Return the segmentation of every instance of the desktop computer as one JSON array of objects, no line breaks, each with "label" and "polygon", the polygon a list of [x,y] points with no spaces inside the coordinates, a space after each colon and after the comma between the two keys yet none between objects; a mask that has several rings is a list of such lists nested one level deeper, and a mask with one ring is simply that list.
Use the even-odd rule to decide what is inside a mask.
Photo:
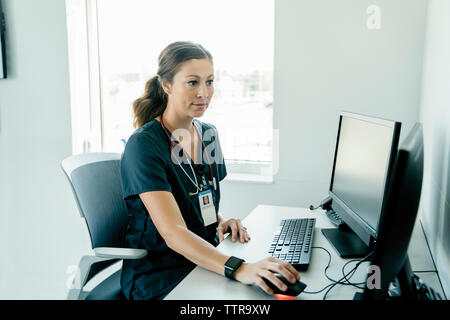
[{"label": "desktop computer", "polygon": [[[377,300],[393,299],[396,297],[413,300],[428,299],[440,299],[439,295],[421,281],[411,270],[407,252],[418,209],[422,185],[423,169],[423,144],[422,127],[418,122],[399,147],[399,139],[401,126],[399,122],[344,112],[340,116],[329,195],[320,205],[339,227],[321,230],[323,234],[342,258],[365,257],[359,262],[368,261],[380,271],[380,281],[373,287],[364,286],[364,291],[356,294],[354,299]],[[275,257],[289,261],[299,269],[306,270],[310,260],[315,219],[286,219],[281,222],[281,232],[277,232],[268,252]],[[346,281],[351,284],[345,275],[344,278],[328,286],[330,291],[333,286]],[[301,249],[297,252],[299,245]]]},{"label": "desktop computer", "polygon": [[[397,149],[401,126],[399,122],[382,119],[346,112],[342,112],[340,116],[332,175],[329,194],[329,200],[320,205],[339,219],[342,223],[340,228],[322,229],[322,232],[342,257],[364,257],[375,243],[379,218],[385,204],[384,200],[392,167]],[[297,269],[304,270],[308,268],[311,256],[311,245],[313,241],[315,218],[308,219],[281,220],[281,227],[274,237],[268,251],[274,257],[288,261]]]},{"label": "desktop computer", "polygon": [[[365,287],[364,292],[355,294],[355,299],[374,300],[392,300],[396,299],[419,300],[441,300],[441,296],[425,284],[412,272],[407,252],[418,210],[422,187],[424,154],[422,126],[417,122],[400,146],[396,156],[385,200],[385,204],[378,227],[378,235],[375,247],[371,257],[371,266],[376,266],[380,273],[378,286],[371,288]],[[391,283],[394,284],[390,290]]]},{"label": "desktop computer", "polygon": [[322,207],[330,211],[335,211],[348,228],[322,229],[323,233],[342,257],[362,257],[379,271],[379,282],[369,286],[365,284],[363,292],[356,293],[354,299],[373,300],[393,300],[397,299],[416,300],[438,300],[443,298],[412,272],[407,253],[418,210],[422,186],[424,153],[422,127],[421,123],[416,123],[402,143],[398,146],[400,123],[351,114],[343,113],[340,118],[339,131],[329,195],[329,199],[322,202]]},{"label": "desktop computer", "polygon": [[326,209],[339,219],[341,223],[339,228],[322,229],[322,232],[342,258],[354,258],[366,256],[374,247],[377,238],[379,220],[386,204],[386,195],[390,182],[390,178],[398,145],[401,126],[399,122],[351,113],[344,112],[340,115],[332,174],[329,191],[329,199]]}]

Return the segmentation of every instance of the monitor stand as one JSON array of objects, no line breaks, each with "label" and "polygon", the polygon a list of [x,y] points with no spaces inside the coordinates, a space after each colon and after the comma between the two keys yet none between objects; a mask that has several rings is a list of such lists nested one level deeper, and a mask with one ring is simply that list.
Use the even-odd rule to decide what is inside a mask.
[{"label": "monitor stand", "polygon": [[322,229],[323,234],[332,245],[342,258],[361,258],[366,256],[370,252],[368,246],[351,230],[341,230],[337,228],[330,229]]}]

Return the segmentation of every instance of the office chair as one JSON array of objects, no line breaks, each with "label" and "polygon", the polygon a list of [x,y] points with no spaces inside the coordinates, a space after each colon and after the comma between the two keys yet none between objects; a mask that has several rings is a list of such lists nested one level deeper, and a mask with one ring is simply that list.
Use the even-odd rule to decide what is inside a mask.
[{"label": "office chair", "polygon": [[121,270],[117,271],[100,283],[90,291],[82,290],[89,280],[106,268],[123,259],[139,259],[147,256],[147,251],[143,249],[137,249],[125,248],[125,234],[128,222],[128,212],[122,194],[120,171],[120,154],[114,153],[87,153],[68,157],[62,161],[61,166],[71,185],[80,215],[84,218],[89,232],[93,253],[81,257],[76,276],[66,299],[73,300],[121,300],[125,298],[121,290],[120,282]]}]

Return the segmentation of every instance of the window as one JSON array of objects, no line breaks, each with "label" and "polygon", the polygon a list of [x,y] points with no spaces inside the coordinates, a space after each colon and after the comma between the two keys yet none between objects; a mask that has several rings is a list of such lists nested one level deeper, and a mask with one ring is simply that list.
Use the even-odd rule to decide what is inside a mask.
[{"label": "window", "polygon": [[142,94],[145,82],[157,72],[157,57],[161,50],[173,41],[186,40],[200,43],[211,52],[214,58],[215,78],[215,93],[209,108],[200,120],[212,123],[218,128],[224,155],[231,171],[255,172],[255,167],[271,165],[272,160],[273,118],[273,68],[274,0],[229,0],[225,1],[211,0],[186,1],[182,0],[150,1],[144,0],[66,0],[67,8],[71,78],[74,153],[90,151],[123,152],[124,142],[134,130],[132,126],[131,106],[133,101]]}]

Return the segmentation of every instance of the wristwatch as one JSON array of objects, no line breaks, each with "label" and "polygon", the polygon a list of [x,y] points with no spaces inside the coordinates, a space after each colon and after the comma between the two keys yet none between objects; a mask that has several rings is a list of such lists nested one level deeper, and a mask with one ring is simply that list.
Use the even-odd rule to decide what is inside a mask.
[{"label": "wristwatch", "polygon": [[226,277],[234,280],[234,279],[232,276],[232,275],[240,266],[245,260],[232,256],[225,262],[224,266],[225,268],[225,275]]}]

